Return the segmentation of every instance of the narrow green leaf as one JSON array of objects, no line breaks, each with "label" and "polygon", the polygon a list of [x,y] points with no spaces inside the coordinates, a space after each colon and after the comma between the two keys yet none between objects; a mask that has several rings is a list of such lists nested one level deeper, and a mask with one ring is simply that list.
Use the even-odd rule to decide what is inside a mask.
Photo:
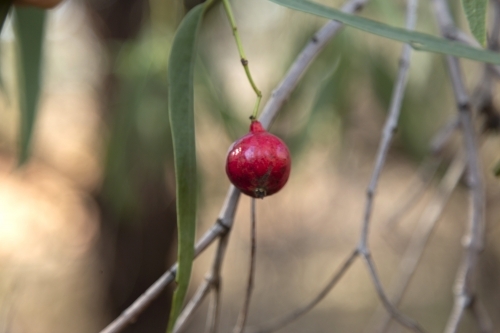
[{"label": "narrow green leaf", "polygon": [[30,144],[36,115],[41,84],[41,71],[42,49],[44,37],[45,11],[40,9],[25,7],[27,8],[16,8],[15,14],[17,39],[19,48],[18,59],[18,69],[21,117],[19,165],[25,164],[29,157]]},{"label": "narrow green leaf", "polygon": [[462,0],[462,5],[467,18],[470,29],[472,33],[480,43],[481,45],[486,46],[486,20],[487,4],[487,0]]},{"label": "narrow green leaf", "polygon": [[364,31],[387,38],[410,44],[416,50],[432,52],[444,54],[495,64],[500,64],[500,54],[486,50],[474,48],[460,43],[440,38],[427,34],[390,26],[379,22],[349,14],[344,13],[338,10],[306,0],[270,0],[273,2],[292,9],[339,21],[345,24]]},{"label": "narrow green leaf", "polygon": [[194,116],[194,100],[193,81],[194,67],[196,59],[196,42],[198,33],[205,10],[211,5],[211,0],[195,7],[185,16],[176,33],[172,47],[168,65],[168,105],[173,143],[176,180],[176,194],[178,237],[178,267],[176,276],[177,288],[174,294],[167,332],[172,332],[176,321],[182,307],[189,283],[194,255],[194,246],[196,222],[197,179]]}]

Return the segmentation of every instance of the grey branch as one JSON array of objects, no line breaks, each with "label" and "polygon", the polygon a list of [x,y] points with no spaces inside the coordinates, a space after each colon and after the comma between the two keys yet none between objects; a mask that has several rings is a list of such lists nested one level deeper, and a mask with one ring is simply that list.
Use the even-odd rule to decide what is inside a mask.
[{"label": "grey branch", "polygon": [[382,303],[391,316],[402,325],[406,327],[415,332],[421,333],[425,332],[418,323],[404,315],[391,303],[383,289],[382,285],[380,281],[373,261],[371,255],[368,253],[363,255],[363,257],[368,267],[370,275],[373,281],[378,295]]},{"label": "grey branch", "polygon": [[[440,183],[437,190],[421,215],[417,223],[417,227],[410,240],[409,244],[404,253],[396,276],[391,284],[393,286],[391,294],[391,302],[397,306],[400,302],[409,283],[415,272],[427,244],[427,242],[449,199],[453,191],[458,184],[465,168],[465,163],[463,154],[457,154]],[[367,327],[366,332],[382,333],[386,331],[391,319],[380,306]]]},{"label": "grey branch", "polygon": [[324,288],[320,291],[318,295],[312,299],[309,303],[302,307],[294,311],[288,315],[281,319],[275,321],[267,325],[266,327],[256,330],[255,333],[270,333],[282,328],[286,326],[308,312],[316,306],[333,288],[348,270],[354,262],[359,255],[359,251],[355,250],[349,256],[346,260],[334,274],[333,276]]},{"label": "grey branch", "polygon": [[229,237],[229,232],[221,236],[213,264],[212,271],[210,276],[210,280],[212,285],[212,301],[211,299],[207,320],[207,332],[212,333],[216,333],[219,320],[220,310],[220,291],[222,282],[221,271],[222,265],[225,255],[228,243]]},{"label": "grey branch", "polygon": [[477,320],[480,331],[480,333],[493,333],[494,329],[493,324],[483,304],[480,299],[476,298],[477,299],[474,299],[472,304],[471,307],[473,314],[476,319]]},{"label": "grey branch", "polygon": [[186,326],[189,320],[193,314],[196,309],[200,306],[202,302],[209,293],[211,289],[211,284],[208,276],[200,285],[197,290],[193,297],[191,298],[189,302],[185,307],[182,312],[177,319],[174,329],[174,333],[178,333],[182,331]]},{"label": "grey branch", "polygon": [[[389,113],[384,126],[382,137],[377,154],[375,165],[369,185],[367,189],[367,197],[365,206],[364,217],[362,221],[362,229],[358,246],[358,250],[365,260],[371,277],[381,301],[386,309],[396,321],[415,332],[423,332],[423,329],[415,322],[401,313],[389,300],[384,290],[380,281],[373,261],[370,252],[368,244],[369,228],[376,189],[379,181],[383,166],[384,166],[393,136],[397,128],[401,107],[403,97],[406,86],[409,68],[411,52],[411,47],[407,44],[403,46],[398,75],[394,90],[392,95]],[[413,30],[415,26],[418,0],[408,0],[406,26],[408,30]]]},{"label": "grey branch", "polygon": [[441,152],[444,146],[449,140],[451,136],[460,125],[460,120],[458,116],[453,116],[438,132],[433,138],[431,142],[431,146],[430,149],[432,154],[436,155]]},{"label": "grey branch", "polygon": [[[304,48],[297,57],[285,76],[278,86],[273,92],[270,99],[267,102],[259,119],[265,128],[268,128],[275,118],[281,108],[287,101],[303,75],[309,66],[327,44],[340,30],[343,26],[339,21],[328,21],[321,29],[316,32],[310,42]],[[369,0],[349,0],[343,6],[341,10],[346,13],[355,13],[362,9]]]},{"label": "grey branch", "polygon": [[189,301],[178,318],[174,330],[175,333],[181,332],[186,326],[194,312],[201,304],[211,290],[215,295],[211,304],[211,308],[209,313],[207,325],[210,331],[215,332],[218,319],[219,307],[220,277],[220,272],[225,253],[227,246],[228,237],[229,233],[228,232],[221,235],[214,259],[214,260],[211,270],[207,275],[205,279],[198,288],[194,296]]},{"label": "grey branch", "polygon": [[438,169],[442,162],[442,158],[437,156],[442,150],[446,143],[448,143],[452,135],[459,125],[459,116],[454,116],[435,134],[431,141],[430,148],[430,153],[421,164],[417,173],[413,180],[403,195],[399,205],[397,207],[387,220],[384,227],[387,231],[392,230],[401,219],[419,202],[423,195],[425,190],[431,183]]},{"label": "grey branch", "polygon": [[[457,273],[454,305],[445,329],[445,333],[456,333],[466,307],[470,308],[475,297],[475,278],[479,255],[483,248],[484,228],[484,190],[475,130],[472,119],[470,102],[468,94],[463,81],[460,65],[458,59],[454,57],[446,56],[447,62],[460,120],[462,130],[467,161],[470,204],[471,215],[465,240],[465,251],[463,260]],[[446,30],[454,26],[446,1],[441,0],[432,0],[435,15],[442,35],[446,37]],[[479,322],[480,318],[475,318]]]},{"label": "grey branch", "polygon": [[[369,233],[369,227],[375,193],[383,166],[384,166],[392,138],[397,128],[403,97],[406,86],[411,54],[411,47],[406,43],[403,47],[398,75],[394,90],[392,95],[389,113],[384,126],[382,138],[379,147],[373,172],[367,191],[367,198],[365,206],[360,242],[358,246],[360,252],[363,253],[367,252],[367,240]],[[417,0],[408,0],[407,29],[413,30],[415,25]]]},{"label": "grey branch", "polygon": [[[114,333],[119,332],[136,319],[149,305],[152,301],[158,297],[168,284],[174,280],[177,268],[177,262],[166,272],[123,312],[99,333]],[[195,250],[195,258],[201,253],[216,239],[221,235],[228,232],[233,223],[239,197],[240,193],[234,186],[230,186],[227,196],[216,223],[203,235],[196,245]]]}]

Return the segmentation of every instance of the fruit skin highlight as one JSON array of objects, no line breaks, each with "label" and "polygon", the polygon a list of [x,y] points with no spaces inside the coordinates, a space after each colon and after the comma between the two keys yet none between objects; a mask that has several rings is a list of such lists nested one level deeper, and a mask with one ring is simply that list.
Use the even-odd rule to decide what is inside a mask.
[{"label": "fruit skin highlight", "polygon": [[258,120],[252,120],[249,133],[234,142],[229,149],[226,161],[226,172],[232,184],[242,192],[252,197],[261,198],[271,195],[279,191],[286,183],[289,177],[291,166],[291,162],[290,153],[285,143],[277,137],[267,132]]}]

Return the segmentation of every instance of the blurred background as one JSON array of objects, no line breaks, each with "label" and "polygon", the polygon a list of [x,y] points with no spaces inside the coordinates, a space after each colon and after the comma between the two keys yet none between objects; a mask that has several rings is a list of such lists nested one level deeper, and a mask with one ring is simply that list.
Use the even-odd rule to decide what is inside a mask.
[{"label": "blurred background", "polygon": [[[10,18],[1,34],[0,164],[0,333],[97,332],[128,306],[175,261],[176,246],[174,169],[167,109],[167,61],[176,27],[196,0],[67,0],[46,14],[42,87],[29,164],[15,169],[19,132],[19,109],[16,72],[16,43]],[[256,328],[299,307],[315,296],[356,244],[360,230],[365,194],[397,70],[400,44],[348,28],[342,31],[314,62],[270,130],[290,146],[293,162],[290,183],[278,194],[258,202],[256,279],[248,324]],[[416,51],[414,55],[399,128],[377,191],[370,243],[383,284],[389,291],[402,255],[421,213],[431,201],[438,182],[461,144],[458,133],[442,151],[443,160],[436,177],[406,217],[388,229],[387,221],[413,186],[420,165],[428,153],[431,138],[456,112],[443,57]],[[201,31],[195,77],[195,106],[199,177],[199,237],[214,223],[229,185],[224,170],[225,156],[230,143],[247,131],[255,96],[245,77],[222,5],[209,11]],[[286,9],[265,0],[233,0],[234,12],[253,76],[264,95],[263,106],[303,46],[325,20]],[[467,192],[463,181],[456,189],[430,239],[418,269],[400,307],[432,333],[443,330],[453,301],[452,285],[462,254],[461,242],[467,222]],[[329,295],[314,310],[279,332],[363,332],[379,302],[365,266],[359,260]],[[500,311],[500,273],[499,182],[492,175],[491,168],[499,156],[499,139],[493,132],[483,135],[482,153],[487,189],[487,243],[479,267],[478,291],[498,327],[500,319],[492,315]],[[242,305],[248,267],[250,199],[242,196],[223,269],[221,332],[229,332]],[[165,332],[172,289],[168,289],[125,332]],[[404,26],[405,1],[372,0],[362,14],[395,26]],[[195,262],[190,294],[209,271],[214,251],[212,247]],[[468,86],[472,92],[482,78],[482,65],[471,61],[463,61]],[[437,34],[431,10],[425,2],[420,6],[418,30]],[[203,332],[207,304],[201,306],[186,332]],[[460,332],[478,332],[471,318],[466,316]],[[460,26],[467,27],[458,1],[452,7]],[[328,5],[340,7],[341,1],[324,1]],[[494,97],[493,108],[500,102]]]}]

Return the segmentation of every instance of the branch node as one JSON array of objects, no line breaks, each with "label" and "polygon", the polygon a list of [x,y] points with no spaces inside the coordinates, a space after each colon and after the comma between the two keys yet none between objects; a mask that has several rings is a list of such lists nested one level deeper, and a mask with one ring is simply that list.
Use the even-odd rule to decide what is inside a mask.
[{"label": "branch node", "polygon": [[216,220],[216,224],[222,228],[223,230],[221,235],[223,235],[229,232],[230,231],[230,227],[226,225],[222,219],[220,218],[219,218]]}]

